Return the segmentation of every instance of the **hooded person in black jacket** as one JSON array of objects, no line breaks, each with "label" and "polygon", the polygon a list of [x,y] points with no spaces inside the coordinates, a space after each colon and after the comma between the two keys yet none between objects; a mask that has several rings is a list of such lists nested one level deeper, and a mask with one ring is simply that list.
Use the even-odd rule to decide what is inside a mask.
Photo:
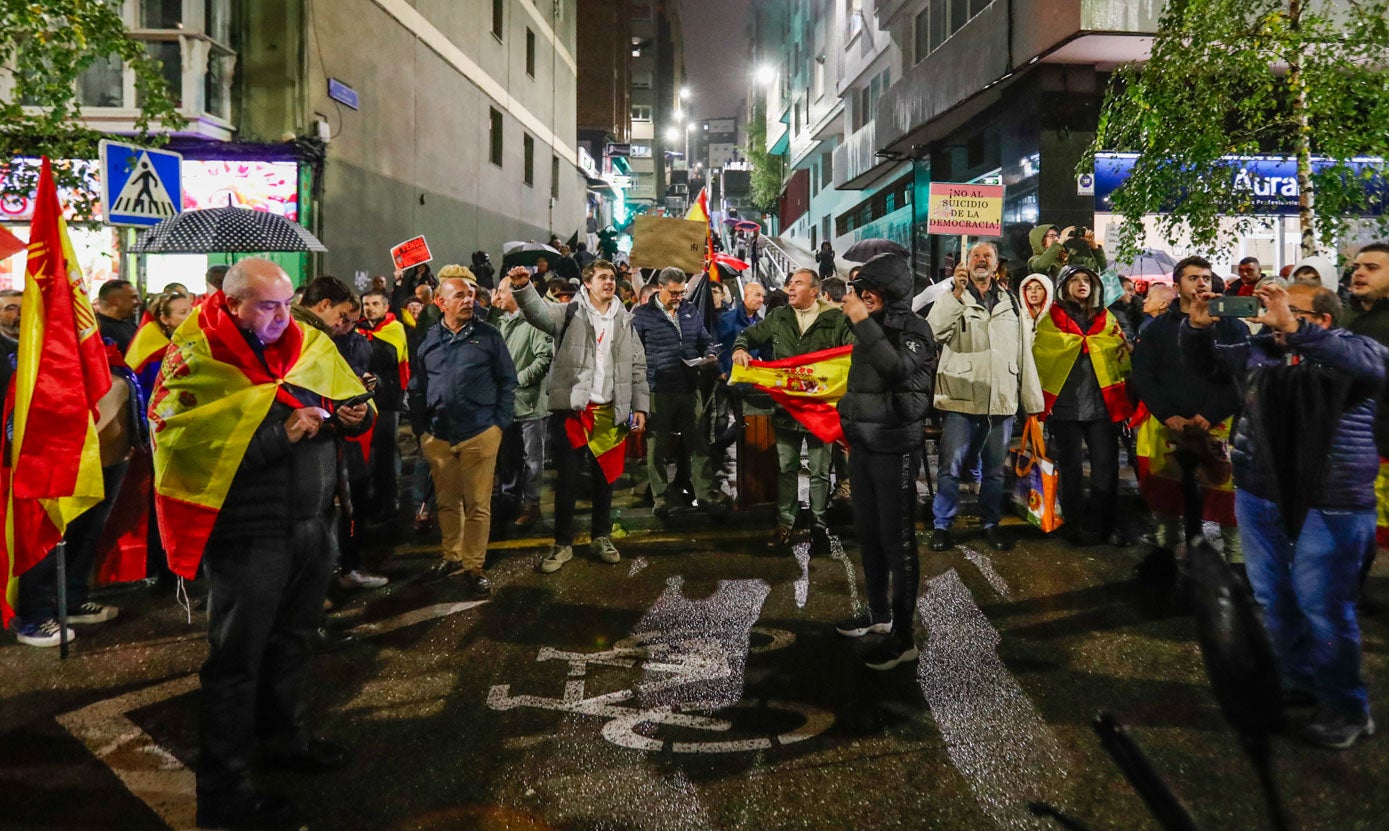
[{"label": "hooded person in black jacket", "polygon": [[919,579],[919,565],[915,533],[916,473],[921,464],[923,430],[930,410],[937,359],[935,341],[929,324],[912,313],[913,279],[906,261],[895,254],[881,254],[867,261],[852,283],[843,307],[856,335],[846,393],[837,406],[848,446],[854,518],[868,590],[869,612],[838,623],[837,631],[852,638],[874,633],[889,635],[864,656],[869,668],[885,670],[918,658],[912,634]]}]

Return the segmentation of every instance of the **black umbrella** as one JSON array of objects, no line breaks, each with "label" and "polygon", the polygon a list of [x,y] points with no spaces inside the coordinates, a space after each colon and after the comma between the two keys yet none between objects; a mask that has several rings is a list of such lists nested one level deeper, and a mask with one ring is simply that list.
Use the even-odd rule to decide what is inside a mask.
[{"label": "black umbrella", "polygon": [[866,262],[877,254],[890,253],[905,258],[910,258],[910,252],[899,244],[891,240],[883,238],[871,238],[856,242],[844,251],[841,256],[845,259],[857,262]]},{"label": "black umbrella", "polygon": [[184,212],[161,222],[141,234],[131,251],[135,253],[218,253],[327,251],[326,247],[310,232],[298,223],[272,213],[232,207],[221,207]]},{"label": "black umbrella", "polygon": [[546,244],[535,242],[526,242],[518,245],[512,244],[504,245],[503,262],[503,269],[515,266],[536,266],[539,259],[544,258],[549,262],[553,263],[561,256],[558,250]]}]

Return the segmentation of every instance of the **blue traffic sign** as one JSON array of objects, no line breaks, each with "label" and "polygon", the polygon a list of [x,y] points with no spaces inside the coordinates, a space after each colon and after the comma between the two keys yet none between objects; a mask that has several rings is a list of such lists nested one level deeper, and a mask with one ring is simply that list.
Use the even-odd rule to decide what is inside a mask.
[{"label": "blue traffic sign", "polygon": [[182,212],[181,153],[139,147],[118,142],[103,140],[100,144],[103,220],[108,225],[151,226]]}]

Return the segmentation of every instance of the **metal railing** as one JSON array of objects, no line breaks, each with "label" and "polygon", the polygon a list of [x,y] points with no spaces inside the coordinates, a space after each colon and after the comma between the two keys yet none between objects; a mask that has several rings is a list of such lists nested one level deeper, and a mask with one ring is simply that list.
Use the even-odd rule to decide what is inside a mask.
[{"label": "metal railing", "polygon": [[762,243],[759,247],[756,276],[768,288],[779,288],[784,282],[788,273],[793,270],[807,265],[788,253],[770,238],[762,236]]}]

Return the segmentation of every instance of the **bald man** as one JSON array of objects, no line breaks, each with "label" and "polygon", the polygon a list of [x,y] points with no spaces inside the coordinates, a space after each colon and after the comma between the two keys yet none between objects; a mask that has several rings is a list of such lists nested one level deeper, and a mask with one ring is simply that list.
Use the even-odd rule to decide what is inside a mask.
[{"label": "bald man", "polygon": [[[294,810],[284,798],[257,793],[248,778],[259,749],[268,765],[303,771],[325,770],[341,764],[345,754],[339,746],[309,737],[302,720],[308,642],[317,628],[335,557],[331,515],[337,480],[336,434],[357,435],[369,428],[370,414],[366,405],[343,406],[312,391],[283,382],[300,360],[343,361],[324,336],[293,321],[290,311],[294,289],[283,269],[266,259],[252,258],[235,263],[226,275],[222,294],[211,297],[200,312],[199,324],[211,342],[224,345],[216,357],[234,365],[255,384],[276,383],[278,393],[250,439],[203,552],[202,565],[209,587],[209,655],[202,669],[202,741],[197,773],[198,825],[205,827],[257,827],[290,820]],[[196,464],[207,456],[168,450],[179,464]],[[181,363],[196,375],[202,362]],[[179,530],[165,527],[166,540]],[[344,363],[337,374],[352,375]]]}]

